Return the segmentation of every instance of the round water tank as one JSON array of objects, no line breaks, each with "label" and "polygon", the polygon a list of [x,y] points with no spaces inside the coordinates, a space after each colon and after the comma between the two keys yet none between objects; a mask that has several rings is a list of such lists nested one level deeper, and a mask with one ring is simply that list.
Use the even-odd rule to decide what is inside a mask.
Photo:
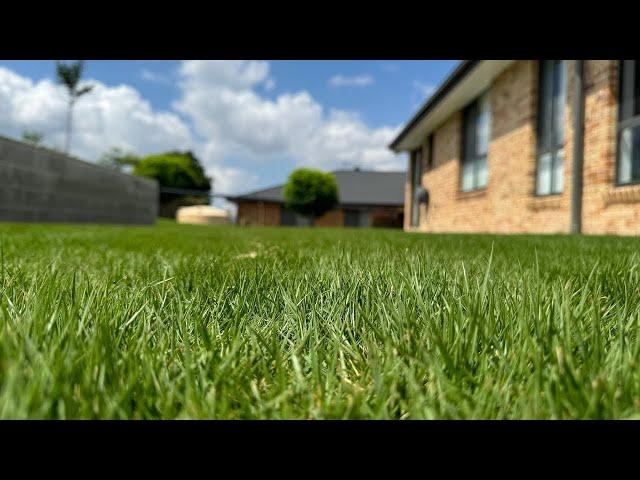
[{"label": "round water tank", "polygon": [[195,206],[191,206],[181,207],[177,210],[176,217],[177,222],[181,224],[219,225],[230,223],[230,217],[228,212],[222,209],[206,205],[197,205]]}]

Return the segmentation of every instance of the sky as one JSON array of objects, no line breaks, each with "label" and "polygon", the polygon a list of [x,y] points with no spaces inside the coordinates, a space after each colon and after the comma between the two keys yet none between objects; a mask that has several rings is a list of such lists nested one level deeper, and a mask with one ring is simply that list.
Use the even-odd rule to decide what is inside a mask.
[{"label": "sky", "polygon": [[[459,61],[405,61],[391,60],[369,61],[197,61],[86,61],[84,75],[85,83],[94,85],[93,91],[79,100],[74,110],[74,129],[70,153],[93,163],[113,146],[140,155],[176,150],[193,150],[212,178],[215,194],[236,194],[283,183],[293,168],[310,165],[327,171],[357,167],[376,170],[404,170],[406,162],[404,155],[394,155],[387,147],[396,134]],[[0,61],[0,135],[18,138],[27,130],[44,134],[43,144],[61,149],[64,142],[66,103],[65,90],[55,82],[55,61]]]}]

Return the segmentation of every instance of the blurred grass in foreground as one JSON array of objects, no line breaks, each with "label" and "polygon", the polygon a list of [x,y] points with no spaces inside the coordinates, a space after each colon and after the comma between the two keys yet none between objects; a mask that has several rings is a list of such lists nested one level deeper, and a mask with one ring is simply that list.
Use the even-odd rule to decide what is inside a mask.
[{"label": "blurred grass in foreground", "polygon": [[640,238],[549,236],[424,235],[382,230],[197,227],[161,222],[155,227],[0,224],[0,418],[633,418],[640,418],[640,257]]}]

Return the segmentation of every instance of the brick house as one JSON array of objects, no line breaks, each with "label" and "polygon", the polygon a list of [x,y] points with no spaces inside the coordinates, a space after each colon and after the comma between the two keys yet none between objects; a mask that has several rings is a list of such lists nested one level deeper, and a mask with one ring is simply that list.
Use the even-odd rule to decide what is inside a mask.
[{"label": "brick house", "polygon": [[481,61],[473,60],[462,62],[402,130],[390,146],[393,151],[410,153],[405,192],[405,230],[432,232],[556,233],[640,235],[640,61],[580,60],[555,60]]},{"label": "brick house", "polygon": [[[403,222],[404,196],[406,172],[380,172],[356,170],[332,172],[338,185],[339,203],[337,207],[312,222],[316,226],[339,227],[365,227],[374,226],[402,228]],[[240,225],[287,226],[310,226],[312,221],[286,209],[284,205],[283,185],[228,198],[227,199],[237,204],[238,209],[236,222]]]}]

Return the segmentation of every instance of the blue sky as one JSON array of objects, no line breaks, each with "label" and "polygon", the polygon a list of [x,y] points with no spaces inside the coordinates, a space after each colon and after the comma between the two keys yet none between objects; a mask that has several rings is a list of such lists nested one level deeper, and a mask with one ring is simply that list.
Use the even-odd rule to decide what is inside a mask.
[{"label": "blue sky", "polygon": [[[215,180],[216,189],[230,194],[283,182],[290,170],[300,165],[309,165],[329,170],[357,164],[364,168],[383,169],[404,169],[404,159],[395,157],[385,148],[388,142],[434,89],[455,66],[457,61],[381,61],[244,61],[240,62],[156,61],[87,61],[84,78],[99,85],[91,94],[79,101],[75,115],[76,127],[71,152],[93,162],[110,147],[117,146],[143,154],[170,148],[190,148],[198,154]],[[64,92],[55,83],[53,61],[0,61],[0,134],[19,137],[25,129],[41,131],[51,146],[57,146],[63,137]]]}]

